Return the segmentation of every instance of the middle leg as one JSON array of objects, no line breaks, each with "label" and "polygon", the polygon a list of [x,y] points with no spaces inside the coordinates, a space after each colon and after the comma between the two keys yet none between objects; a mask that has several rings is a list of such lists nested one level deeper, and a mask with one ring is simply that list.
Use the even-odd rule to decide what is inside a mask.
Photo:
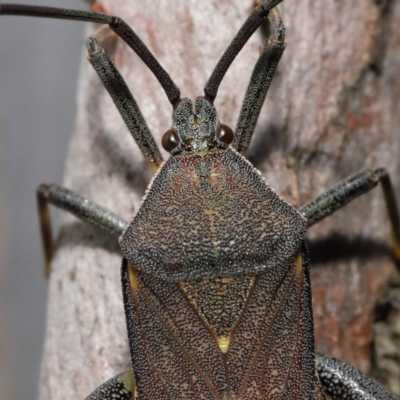
[{"label": "middle leg", "polygon": [[356,198],[376,187],[378,183],[381,183],[388,213],[392,229],[393,251],[396,258],[400,260],[400,221],[399,212],[395,195],[388,172],[382,168],[374,170],[367,169],[357,173],[341,181],[314,199],[303,206],[299,211],[308,219],[308,226],[311,226],[324,219]]}]

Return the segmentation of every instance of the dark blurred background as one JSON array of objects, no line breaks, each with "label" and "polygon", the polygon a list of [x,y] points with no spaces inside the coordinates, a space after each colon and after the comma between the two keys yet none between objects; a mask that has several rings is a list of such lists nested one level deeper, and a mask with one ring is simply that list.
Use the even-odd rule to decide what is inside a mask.
[{"label": "dark blurred background", "polygon": [[[84,23],[22,17],[0,16],[0,396],[2,400],[35,399],[37,395],[41,356],[45,327],[47,285],[43,275],[41,250],[36,209],[35,189],[42,182],[62,182],[64,160],[67,153],[70,136],[74,129],[76,105],[76,89],[79,72],[79,63],[84,50]],[[22,3],[37,4],[73,8],[87,9],[88,5],[83,0],[23,0]]]}]

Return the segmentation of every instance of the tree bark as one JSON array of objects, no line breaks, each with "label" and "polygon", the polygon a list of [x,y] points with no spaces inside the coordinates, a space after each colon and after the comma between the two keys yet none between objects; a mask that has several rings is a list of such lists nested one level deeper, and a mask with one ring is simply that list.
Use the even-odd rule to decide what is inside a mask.
[{"label": "tree bark", "polygon": [[[286,0],[279,8],[287,28],[286,39],[288,44],[267,97],[248,156],[278,194],[297,207],[308,201],[341,179],[364,168],[387,167],[398,193],[400,188],[400,111],[400,57],[400,3],[395,1],[361,0],[353,2],[323,2],[316,0]],[[50,281],[47,329],[41,379],[41,400],[82,399],[103,382],[130,365],[122,301],[119,271],[121,256],[116,239],[66,215],[58,240]],[[390,285],[400,285],[391,253],[390,228],[381,191],[377,188],[311,229],[307,236],[311,259],[316,345],[319,350],[349,362],[367,373],[371,373],[372,345],[374,338],[374,309]],[[120,0],[103,0],[96,3],[109,13],[122,17],[146,43],[180,88],[183,96],[191,98],[203,94],[203,87],[218,59],[253,7],[252,0],[185,2],[163,0],[143,3]],[[65,186],[99,203],[128,220],[135,214],[151,174],[111,100],[91,67],[83,61],[78,99],[79,110],[64,181]],[[163,133],[170,128],[172,110],[160,85],[134,53],[119,39],[111,38],[108,48],[137,101],[158,143]],[[224,79],[215,102],[221,121],[234,127],[249,78],[262,44],[262,33],[258,30],[244,48]],[[392,374],[398,372],[398,365],[389,361]],[[395,385],[393,376],[385,372],[388,384]],[[95,31],[99,27],[91,26],[88,32]]]}]

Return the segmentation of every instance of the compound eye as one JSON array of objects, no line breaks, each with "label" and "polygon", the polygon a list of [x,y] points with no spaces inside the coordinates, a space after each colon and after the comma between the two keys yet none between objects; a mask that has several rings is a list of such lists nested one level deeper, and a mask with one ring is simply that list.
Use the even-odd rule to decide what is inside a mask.
[{"label": "compound eye", "polygon": [[174,129],[170,129],[166,132],[165,132],[162,138],[162,145],[165,150],[169,152],[170,152],[178,146],[180,142],[180,139],[177,133]]},{"label": "compound eye", "polygon": [[228,126],[224,124],[220,123],[217,129],[217,133],[216,135],[219,140],[224,143],[229,144],[233,141],[234,135],[234,133],[232,129]]}]

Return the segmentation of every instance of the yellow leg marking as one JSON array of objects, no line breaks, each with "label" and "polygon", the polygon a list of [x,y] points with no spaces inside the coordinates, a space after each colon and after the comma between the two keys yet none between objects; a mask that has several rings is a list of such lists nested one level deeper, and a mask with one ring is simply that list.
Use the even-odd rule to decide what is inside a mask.
[{"label": "yellow leg marking", "polygon": [[127,389],[133,393],[133,395],[132,400],[137,399],[138,397],[137,389],[136,387],[134,375],[132,369],[130,369],[120,376],[120,378],[122,382]]}]

